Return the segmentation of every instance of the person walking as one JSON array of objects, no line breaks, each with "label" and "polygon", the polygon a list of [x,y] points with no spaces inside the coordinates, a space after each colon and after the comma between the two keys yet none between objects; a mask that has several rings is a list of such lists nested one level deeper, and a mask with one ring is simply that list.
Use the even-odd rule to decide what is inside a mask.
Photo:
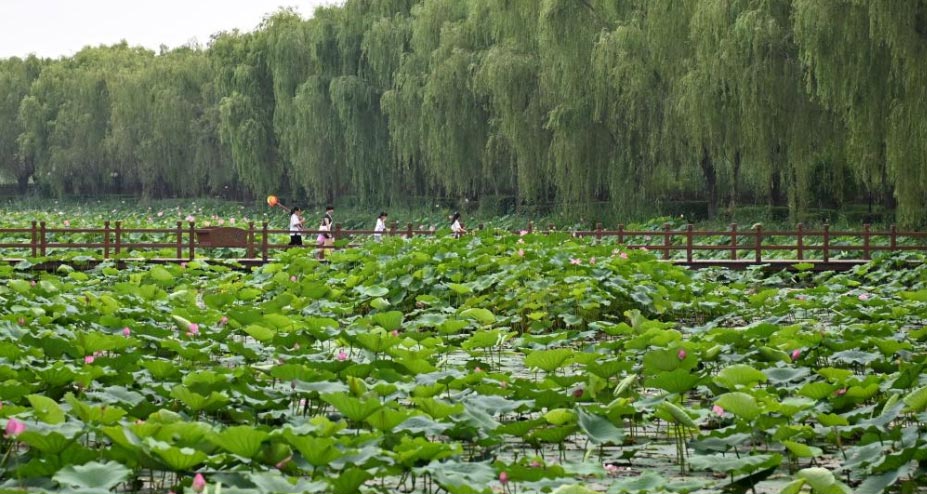
[{"label": "person walking", "polygon": [[389,215],[385,212],[381,212],[376,221],[374,232],[374,240],[378,242],[382,241],[382,234],[386,229],[386,220]]},{"label": "person walking", "polygon": [[289,225],[290,237],[289,246],[303,246],[301,234],[303,228],[301,210],[299,207],[293,207],[290,213]]},{"label": "person walking", "polygon": [[451,222],[451,228],[452,232],[456,238],[460,238],[460,236],[466,233],[466,229],[463,226],[460,221],[461,216],[459,212],[455,212],[450,218]]},{"label": "person walking", "polygon": [[317,241],[319,248],[318,259],[324,259],[328,250],[333,246],[334,239],[331,233],[333,222],[333,216],[334,209],[332,205],[327,206],[319,228],[320,232]]}]

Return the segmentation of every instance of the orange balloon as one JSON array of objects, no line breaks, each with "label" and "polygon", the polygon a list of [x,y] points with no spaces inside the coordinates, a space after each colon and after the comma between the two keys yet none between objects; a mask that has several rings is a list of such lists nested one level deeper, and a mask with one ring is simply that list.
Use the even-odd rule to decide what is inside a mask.
[{"label": "orange balloon", "polygon": [[269,195],[267,198],[267,204],[272,207],[277,205],[278,203],[278,199],[277,197],[273,195]]}]

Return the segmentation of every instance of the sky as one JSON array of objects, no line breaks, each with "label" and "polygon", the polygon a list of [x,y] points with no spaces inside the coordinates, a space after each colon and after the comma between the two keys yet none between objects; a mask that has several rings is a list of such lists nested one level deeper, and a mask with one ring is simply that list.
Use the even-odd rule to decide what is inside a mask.
[{"label": "sky", "polygon": [[50,58],[73,55],[85,46],[110,45],[125,40],[132,46],[142,46],[157,51],[162,44],[172,48],[187,44],[194,40],[205,46],[213,33],[230,30],[253,31],[266,15],[283,7],[293,7],[304,17],[310,17],[317,6],[343,4],[343,0],[0,0],[0,58],[24,57],[30,54]]}]

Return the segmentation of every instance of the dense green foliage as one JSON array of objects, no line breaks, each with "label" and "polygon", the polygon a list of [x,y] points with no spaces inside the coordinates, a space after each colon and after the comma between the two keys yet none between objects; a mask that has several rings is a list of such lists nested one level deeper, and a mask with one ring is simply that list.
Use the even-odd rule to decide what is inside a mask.
[{"label": "dense green foliage", "polygon": [[865,202],[896,210],[900,223],[923,224],[927,193],[927,0],[348,0],[344,6],[318,9],[310,20],[284,10],[271,15],[254,33],[220,32],[205,49],[184,48],[158,53],[121,46],[86,48],[72,58],[0,60],[0,171],[25,186],[29,180],[55,194],[113,192],[166,196],[232,192],[259,195],[276,192],[316,204],[351,195],[359,204],[392,204],[412,198],[495,201],[505,208],[559,205],[574,209],[606,201],[620,214],[640,213],[667,199],[705,201],[710,217],[746,202],[786,206],[795,218],[813,207]]},{"label": "dense green foliage", "polygon": [[885,258],[843,274],[689,271],[659,261],[648,252],[559,235],[499,236],[486,232],[464,238],[387,239],[336,253],[324,264],[296,249],[251,272],[236,271],[201,260],[175,265],[105,264],[84,273],[64,266],[55,273],[0,266],[0,452],[0,488],[7,492],[197,492],[195,474],[204,475],[211,493],[260,493],[540,493],[723,492],[844,493],[918,492],[927,484],[922,464],[927,456],[927,392],[922,375],[927,361],[927,264],[901,270],[908,258]]}]

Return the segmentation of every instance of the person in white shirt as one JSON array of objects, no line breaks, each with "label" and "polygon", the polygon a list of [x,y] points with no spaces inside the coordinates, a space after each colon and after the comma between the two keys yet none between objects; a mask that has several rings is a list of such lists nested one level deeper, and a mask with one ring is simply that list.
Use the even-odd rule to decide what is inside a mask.
[{"label": "person in white shirt", "polygon": [[385,221],[388,216],[386,212],[381,212],[376,221],[374,232],[376,232],[374,235],[374,240],[378,242],[382,241],[382,234],[386,229],[386,225]]},{"label": "person in white shirt", "polygon": [[290,246],[301,246],[302,244],[301,232],[303,229],[301,213],[301,209],[298,207],[293,207],[290,213],[289,228],[290,234]]},{"label": "person in white shirt", "polygon": [[460,222],[460,216],[461,216],[459,212],[455,212],[451,217],[451,229],[455,237],[459,238],[462,235],[466,233],[466,229],[462,225]]}]

